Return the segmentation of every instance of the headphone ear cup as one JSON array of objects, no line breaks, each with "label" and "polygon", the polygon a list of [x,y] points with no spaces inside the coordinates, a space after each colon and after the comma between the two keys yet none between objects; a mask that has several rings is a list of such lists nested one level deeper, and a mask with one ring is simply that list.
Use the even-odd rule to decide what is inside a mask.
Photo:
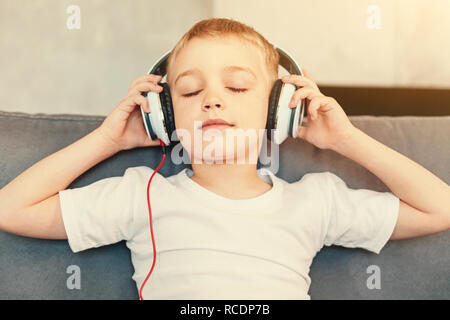
[{"label": "headphone ear cup", "polygon": [[279,104],[279,100],[282,87],[283,83],[282,83],[281,79],[277,79],[274,84],[271,91],[269,98],[268,112],[266,125],[267,133],[267,137],[268,139],[272,139],[272,129],[275,129],[275,124],[277,112],[277,108]]},{"label": "headphone ear cup", "polygon": [[172,138],[172,134],[175,130],[175,124],[173,108],[170,92],[170,88],[168,84],[166,83],[159,83],[160,87],[161,85],[163,89],[159,94],[161,103],[161,106],[164,118],[164,126],[165,126],[169,141],[174,141],[170,138]]}]

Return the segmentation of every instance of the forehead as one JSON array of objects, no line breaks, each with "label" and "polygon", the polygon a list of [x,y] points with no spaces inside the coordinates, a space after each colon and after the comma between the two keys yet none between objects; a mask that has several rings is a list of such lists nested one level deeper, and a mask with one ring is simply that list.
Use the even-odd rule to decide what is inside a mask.
[{"label": "forehead", "polygon": [[248,68],[258,75],[264,74],[265,72],[263,55],[260,49],[247,41],[238,38],[234,36],[227,36],[222,38],[209,37],[203,38],[196,38],[189,40],[185,46],[178,54],[173,63],[173,73],[175,77],[179,74],[188,69],[195,68],[206,71],[209,70],[219,70],[226,66],[236,65]]}]

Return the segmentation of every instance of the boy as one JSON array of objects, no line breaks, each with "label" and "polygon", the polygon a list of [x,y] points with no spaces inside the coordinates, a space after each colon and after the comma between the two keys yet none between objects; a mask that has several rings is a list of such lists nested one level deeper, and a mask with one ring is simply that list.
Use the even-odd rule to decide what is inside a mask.
[{"label": "boy", "polygon": [[[155,268],[143,291],[144,299],[309,299],[309,270],[313,257],[325,244],[364,248],[378,254],[388,240],[415,237],[450,229],[450,187],[423,167],[368,136],[353,126],[337,102],[321,93],[309,74],[288,76],[282,80],[300,86],[293,98],[293,107],[301,99],[308,98],[308,127],[299,127],[299,137],[322,149],[331,149],[357,162],[379,177],[394,193],[349,189],[342,179],[330,172],[310,173],[293,183],[287,183],[266,169],[256,170],[256,163],[251,163],[246,155],[255,150],[259,152],[262,141],[245,141],[246,163],[208,163],[203,151],[213,144],[226,146],[226,134],[238,129],[265,129],[270,89],[277,78],[277,52],[261,35],[249,27],[229,19],[207,19],[195,24],[175,47],[169,60],[167,79],[170,86],[177,130],[183,130],[188,135],[180,135],[180,141],[189,154],[193,170],[185,169],[176,175],[167,178],[157,173],[152,181],[150,192],[157,258]],[[66,189],[74,179],[93,166],[121,150],[159,145],[159,141],[150,141],[142,124],[139,106],[149,113],[148,101],[140,93],[148,91],[160,92],[159,76],[145,75],[133,81],[127,95],[98,128],[81,139],[32,166],[0,190],[0,204],[3,209],[0,218],[0,229],[28,237],[56,239],[67,239],[73,252],[126,240],[131,252],[135,272],[133,276],[139,291],[154,261],[147,202],[147,182],[154,170],[146,167],[127,168],[123,177],[111,177],[77,189]],[[208,129],[195,126],[196,121],[203,123],[209,119],[224,119],[228,124],[218,129],[223,135],[223,143],[203,141],[202,148],[196,151],[195,133],[205,134]],[[222,155],[214,154],[213,160],[234,160],[239,145],[225,149]]]}]

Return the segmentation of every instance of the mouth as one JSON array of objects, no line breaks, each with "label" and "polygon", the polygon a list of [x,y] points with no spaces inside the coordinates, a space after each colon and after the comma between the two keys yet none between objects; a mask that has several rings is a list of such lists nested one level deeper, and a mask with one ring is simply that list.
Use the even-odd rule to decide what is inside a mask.
[{"label": "mouth", "polygon": [[199,126],[199,129],[204,129],[215,128],[220,129],[229,127],[233,127],[234,125],[222,119],[209,119],[205,121]]},{"label": "mouth", "polygon": [[220,130],[232,127],[234,126],[232,125],[216,124],[214,125],[210,125],[204,126],[200,129],[202,130],[206,130],[204,131],[211,129],[216,128],[214,129],[218,129]]}]

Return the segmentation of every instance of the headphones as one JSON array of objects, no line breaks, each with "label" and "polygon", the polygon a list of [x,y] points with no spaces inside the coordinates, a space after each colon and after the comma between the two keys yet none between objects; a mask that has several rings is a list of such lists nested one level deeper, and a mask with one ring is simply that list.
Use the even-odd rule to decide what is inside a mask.
[{"label": "headphones", "polygon": [[[267,133],[267,137],[272,140],[277,144],[280,144],[289,136],[296,138],[298,131],[298,125],[307,127],[306,107],[307,102],[306,98],[301,100],[295,108],[290,108],[289,103],[294,93],[299,87],[289,83],[283,83],[281,79],[277,79],[274,84],[271,91],[268,104],[268,113],[266,125]],[[163,89],[160,93],[151,91],[141,94],[147,98],[149,103],[150,113],[145,112],[141,106],[141,112],[146,132],[151,140],[161,139],[167,147],[174,141],[180,141],[176,135],[174,115],[170,89],[168,83],[158,83]],[[275,48],[279,54],[279,64],[287,71],[291,74],[303,75],[302,71],[294,59],[283,50],[274,45]],[[167,62],[171,49],[159,59],[150,69],[148,74],[161,75],[163,78],[167,72]],[[175,132],[175,136],[171,135]],[[274,129],[273,138],[272,135]]]}]

